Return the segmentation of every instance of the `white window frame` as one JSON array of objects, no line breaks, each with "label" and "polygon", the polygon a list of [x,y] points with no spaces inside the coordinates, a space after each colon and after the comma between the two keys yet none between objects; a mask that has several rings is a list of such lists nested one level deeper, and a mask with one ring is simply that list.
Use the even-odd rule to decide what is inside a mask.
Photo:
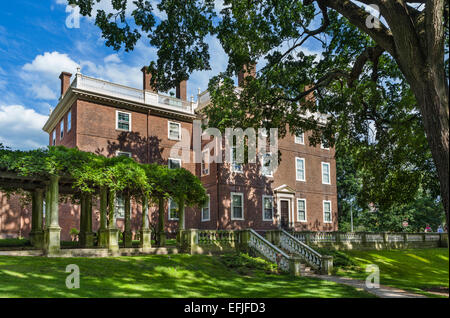
[{"label": "white window frame", "polygon": [[[116,194],[115,198],[114,199],[114,217],[116,220],[119,219],[124,219],[125,217],[125,200],[121,194]],[[123,209],[124,209],[120,216],[119,217],[118,203],[119,195],[120,195],[124,205]]]},{"label": "white window frame", "polygon": [[[297,198],[296,202],[297,220],[299,222],[307,222],[307,203],[305,198]],[[299,216],[299,212],[298,203],[299,201],[303,201],[304,203],[305,215],[305,219],[303,220],[301,220]]]},{"label": "white window frame", "polygon": [[52,133],[52,146],[55,146],[56,144],[56,128],[55,128]]},{"label": "white window frame", "polygon": [[[209,149],[207,149],[202,151],[202,155],[201,170],[201,176],[205,176],[209,175],[210,171],[210,154]],[[205,174],[205,171],[207,169],[204,168],[207,164],[208,168]],[[207,154],[207,158],[204,156],[204,154]],[[207,159],[207,161],[205,160]]]},{"label": "white window frame", "polygon": [[[168,121],[168,139],[171,140],[175,140],[180,141],[181,139],[181,123],[170,121]],[[171,138],[170,131],[170,125],[172,124],[176,124],[178,127],[178,138]]]},{"label": "white window frame", "polygon": [[63,118],[60,123],[60,139],[61,141],[64,137],[64,133],[65,133],[64,129],[65,127],[64,122],[64,118]]},{"label": "white window frame", "polygon": [[203,222],[210,221],[211,212],[210,209],[210,194],[207,194],[208,198],[208,218],[206,219],[203,218],[204,214],[203,213],[204,207],[201,208],[201,221]]},{"label": "white window frame", "polygon": [[[295,157],[295,161],[296,177],[296,181],[300,181],[305,182],[306,180],[306,163],[305,158]],[[298,160],[304,161],[303,162],[303,179],[299,179],[298,176]]]},{"label": "white window frame", "polygon": [[300,144],[304,145],[305,144],[304,139],[304,132],[303,132],[300,134],[302,137],[301,136],[302,140],[301,142],[297,140],[300,138],[299,135],[295,135],[294,137],[294,141],[296,144]]},{"label": "white window frame", "polygon": [[[244,194],[241,192],[232,192],[230,193],[231,205],[231,220],[245,220],[244,210]],[[241,201],[242,207],[241,206],[242,212],[242,217],[240,218],[236,218],[233,216],[234,212],[233,200],[233,196],[239,196],[241,197]]]},{"label": "white window frame", "polygon": [[[330,185],[331,183],[331,166],[329,162],[321,162],[322,179],[322,184],[325,184]],[[328,181],[330,182],[324,182],[324,165],[328,166]]]},{"label": "white window frame", "polygon": [[321,149],[325,150],[329,150],[330,148],[329,147],[325,147],[324,144],[323,140],[322,142],[321,140]]},{"label": "white window frame", "polygon": [[122,151],[118,150],[117,152],[116,150],[116,157],[119,156],[120,156],[120,154],[126,155],[131,158],[132,156],[131,152]]},{"label": "white window frame", "polygon": [[[323,222],[326,223],[332,223],[332,218],[333,220],[332,213],[332,205],[330,200],[323,200]],[[330,209],[330,221],[326,221],[325,218],[325,203],[329,203]]]},{"label": "white window frame", "polygon": [[[132,114],[130,113],[118,110],[116,110],[116,130],[125,131],[126,131],[130,132],[132,129]],[[129,125],[128,130],[121,128],[119,128],[119,113],[126,114],[130,115],[129,116]]]},{"label": "white window frame", "polygon": [[177,221],[179,220],[179,216],[178,218],[172,218],[171,215],[171,204],[173,201],[176,205],[176,202],[171,198],[169,198],[168,203],[168,220],[171,221]]},{"label": "white window frame", "polygon": [[[230,153],[230,161],[231,171],[237,173],[243,173],[243,163],[234,163],[234,153],[236,150],[236,146],[231,146]],[[239,165],[240,167],[240,169],[239,170],[235,169],[235,165]]]},{"label": "white window frame", "polygon": [[[263,195],[262,198],[262,217],[263,221],[273,221],[274,219],[274,201],[273,196],[267,195]],[[269,198],[272,202],[272,209],[271,207],[272,213],[271,212],[272,217],[269,219],[265,218],[265,205],[264,205],[266,197],[267,198]]]},{"label": "white window frame", "polygon": [[168,168],[171,169],[178,169],[176,168],[170,168],[170,161],[175,161],[179,162],[180,168],[182,167],[182,160],[178,158],[168,158]]},{"label": "white window frame", "polygon": [[[261,158],[261,174],[264,176],[269,177],[273,177],[273,169],[270,169],[270,173],[271,174],[265,174],[263,173],[264,165],[264,160],[266,155],[267,155],[271,158],[269,159],[272,160],[272,153],[270,152],[267,153],[262,155]],[[272,165],[270,165],[269,168],[271,168]]]},{"label": "white window frame", "polygon": [[72,118],[72,114],[71,110],[70,110],[67,115],[67,130],[68,132],[71,131],[72,123],[71,125]]}]

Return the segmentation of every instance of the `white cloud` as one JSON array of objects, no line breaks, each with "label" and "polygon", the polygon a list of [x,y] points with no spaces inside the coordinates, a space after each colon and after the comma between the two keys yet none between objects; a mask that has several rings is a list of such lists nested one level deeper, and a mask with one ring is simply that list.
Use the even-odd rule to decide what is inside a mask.
[{"label": "white cloud", "polygon": [[75,73],[78,64],[70,58],[67,54],[61,53],[56,51],[52,52],[46,52],[42,55],[37,55],[34,60],[30,63],[25,64],[22,69],[25,71],[31,72],[50,77],[58,77],[61,71],[66,71],[71,73]]},{"label": "white cloud", "polygon": [[48,134],[41,129],[49,117],[38,113],[34,110],[20,105],[10,105],[8,106],[0,106],[0,142],[13,149],[20,149],[24,150],[48,146]]},{"label": "white cloud", "polygon": [[118,55],[119,54],[111,54],[109,55],[104,58],[104,62],[107,63],[121,63],[121,61]]}]

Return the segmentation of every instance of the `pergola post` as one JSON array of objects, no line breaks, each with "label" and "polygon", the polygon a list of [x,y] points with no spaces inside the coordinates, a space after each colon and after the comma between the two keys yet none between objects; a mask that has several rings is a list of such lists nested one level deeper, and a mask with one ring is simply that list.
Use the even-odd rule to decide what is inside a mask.
[{"label": "pergola post", "polygon": [[60,233],[61,229],[59,225],[59,206],[58,208],[59,200],[59,181],[60,177],[51,175],[50,179],[50,183],[47,190],[47,197],[49,201],[46,202],[48,213],[48,220],[46,220],[45,239],[44,250],[47,255],[54,255],[59,253],[60,249]]},{"label": "pergola post", "polygon": [[92,231],[92,194],[88,193],[82,193],[81,196],[80,231],[80,245],[83,247],[90,247],[94,246],[94,234]]},{"label": "pergola post", "polygon": [[164,202],[164,198],[160,196],[159,201],[159,205],[158,210],[159,208],[158,215],[158,234],[157,232],[158,238],[158,245],[161,246],[165,246],[166,242],[165,228],[165,219]]},{"label": "pergola post", "polygon": [[131,207],[130,196],[128,192],[126,192],[124,196],[125,204],[125,222],[124,226],[123,239],[124,247],[132,247],[132,242],[131,221]]},{"label": "pergola post", "polygon": [[151,248],[151,232],[149,228],[148,213],[148,199],[147,195],[144,195],[142,202],[142,227],[140,233],[140,246],[143,250]]},{"label": "pergola post", "polygon": [[109,221],[107,230],[106,231],[106,240],[105,238],[106,245],[111,252],[116,253],[117,253],[119,249],[118,240],[118,230],[116,226],[115,211],[115,191],[111,190],[109,191],[108,204],[108,217]]},{"label": "pergola post", "polygon": [[32,193],[32,226],[30,234],[30,241],[33,246],[40,249],[44,248],[44,242],[43,219],[43,215],[44,189],[37,188]]},{"label": "pergola post", "polygon": [[101,187],[100,190],[100,227],[98,233],[98,245],[101,247],[106,247],[108,246],[107,235],[107,203],[108,205],[107,196],[107,188],[105,187]]}]

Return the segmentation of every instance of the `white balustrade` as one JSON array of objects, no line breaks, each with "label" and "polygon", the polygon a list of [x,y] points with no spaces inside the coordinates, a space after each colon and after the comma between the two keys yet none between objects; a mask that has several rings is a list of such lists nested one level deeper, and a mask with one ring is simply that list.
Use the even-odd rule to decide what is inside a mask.
[{"label": "white balustrade", "polygon": [[303,259],[311,266],[316,269],[320,270],[322,267],[322,255],[320,254],[310,247],[297,239],[294,236],[283,230],[282,229],[280,236],[280,246],[284,249],[291,253],[297,254]]},{"label": "white balustrade", "polygon": [[274,245],[272,244],[257,233],[251,229],[249,231],[250,234],[248,244],[249,247],[252,248],[261,254],[270,261],[278,264],[279,268],[284,271],[289,271],[289,256],[284,252]]}]

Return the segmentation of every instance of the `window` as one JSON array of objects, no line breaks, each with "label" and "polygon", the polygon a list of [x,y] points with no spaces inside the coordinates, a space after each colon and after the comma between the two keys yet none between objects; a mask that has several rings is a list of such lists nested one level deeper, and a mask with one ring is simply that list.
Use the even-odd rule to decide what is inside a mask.
[{"label": "window", "polygon": [[115,198],[115,211],[114,211],[116,220],[117,219],[121,219],[124,218],[125,212],[125,200],[122,194],[117,194]]},{"label": "window", "polygon": [[231,195],[231,219],[234,220],[244,220],[243,196],[243,194],[241,193],[236,193],[232,192]]},{"label": "window", "polygon": [[169,220],[177,220],[179,219],[178,212],[178,206],[176,202],[174,200],[170,199],[169,200]]},{"label": "window", "polygon": [[328,163],[322,162],[322,183],[325,184],[330,184],[330,164]]},{"label": "window", "polygon": [[331,223],[332,221],[331,201],[323,201],[324,224],[325,223]]},{"label": "window", "polygon": [[273,219],[273,197],[271,196],[264,196],[263,194],[263,221],[272,221]]},{"label": "window", "polygon": [[261,162],[261,169],[262,175],[272,177],[273,175],[271,160],[272,159],[272,155],[271,153],[267,153],[263,155]]},{"label": "window", "polygon": [[304,144],[304,133],[300,133],[301,134],[297,134],[295,137],[295,143],[300,144]]},{"label": "window", "polygon": [[131,115],[132,114],[119,111],[116,111],[116,129],[118,130],[131,131]]},{"label": "window", "polygon": [[116,156],[123,156],[130,157],[131,159],[132,155],[130,152],[118,151],[116,152]]},{"label": "window", "polygon": [[60,140],[63,139],[64,135],[64,119],[62,119],[60,125]]},{"label": "window", "polygon": [[56,131],[55,129],[52,133],[52,144],[53,146],[56,145]]},{"label": "window", "polygon": [[306,222],[307,219],[306,214],[306,199],[297,199],[297,218],[299,222]]},{"label": "window", "polygon": [[174,169],[181,168],[181,159],[179,159],[169,158],[168,161],[168,168],[170,169]]},{"label": "window", "polygon": [[170,122],[169,120],[168,125],[168,139],[173,140],[181,140],[181,125],[180,123]]},{"label": "window", "polygon": [[328,142],[327,142],[323,140],[321,142],[321,149],[328,150],[329,150]]},{"label": "window", "polygon": [[305,181],[305,159],[303,158],[296,158],[296,180],[299,181]]},{"label": "window", "polygon": [[71,111],[69,111],[67,117],[67,131],[70,131],[71,129],[71,120],[72,122],[71,115]]},{"label": "window", "polygon": [[237,163],[236,154],[236,146],[232,146],[231,149],[230,153],[231,157],[231,168],[233,172],[243,172],[243,167],[242,163]]},{"label": "window", "polygon": [[201,220],[204,221],[209,221],[210,219],[210,196],[208,193],[208,198],[204,205],[203,205],[201,213]]},{"label": "window", "polygon": [[209,174],[210,160],[210,155],[209,148],[208,150],[204,150],[202,153],[201,171],[202,176],[203,175],[207,175]]}]

